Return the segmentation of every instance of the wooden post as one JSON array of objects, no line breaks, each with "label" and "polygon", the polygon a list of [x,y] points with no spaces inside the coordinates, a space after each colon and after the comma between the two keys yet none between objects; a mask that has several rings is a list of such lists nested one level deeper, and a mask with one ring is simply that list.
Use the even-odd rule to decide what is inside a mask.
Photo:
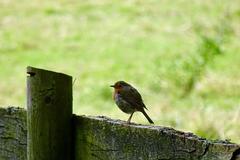
[{"label": "wooden post", "polygon": [[27,72],[29,75],[27,78],[27,127],[28,131],[27,136],[27,160],[71,160],[72,134],[71,128],[72,110],[72,77],[64,74],[35,68],[31,67],[27,67]]}]

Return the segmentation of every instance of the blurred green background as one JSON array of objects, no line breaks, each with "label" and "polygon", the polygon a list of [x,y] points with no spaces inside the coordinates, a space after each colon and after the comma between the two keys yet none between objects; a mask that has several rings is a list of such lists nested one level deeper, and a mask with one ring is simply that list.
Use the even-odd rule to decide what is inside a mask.
[{"label": "blurred green background", "polygon": [[[118,0],[90,0],[86,1],[64,0],[56,1],[40,0],[24,0],[20,1],[8,0],[0,0],[0,106],[6,107],[10,105],[26,107],[26,65],[62,72],[71,75],[77,79],[73,87],[74,114],[100,115],[127,120],[128,116],[120,111],[112,100],[112,89],[108,86],[119,80],[125,80],[137,88],[142,95],[149,110],[148,114],[155,121],[156,125],[168,126],[185,131],[189,131],[204,137],[214,139],[230,139],[234,142],[240,143],[240,55],[240,0],[205,0],[201,1],[195,0],[178,0],[174,1],[164,0],[128,0],[124,1]],[[141,113],[136,113],[131,120],[138,123],[149,124]]]}]

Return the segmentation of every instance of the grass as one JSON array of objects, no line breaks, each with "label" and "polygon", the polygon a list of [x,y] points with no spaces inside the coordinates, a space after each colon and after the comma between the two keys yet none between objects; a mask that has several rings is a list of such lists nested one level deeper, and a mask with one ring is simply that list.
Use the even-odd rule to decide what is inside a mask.
[{"label": "grass", "polygon": [[[0,2],[0,83],[0,106],[12,105],[26,107],[25,83],[26,75],[25,70],[27,65],[63,72],[78,78],[74,85],[74,112],[78,114],[97,115],[104,115],[113,118],[119,118],[127,120],[128,116],[123,113],[116,107],[111,98],[112,90],[108,86],[118,80],[124,80],[133,84],[141,93],[149,109],[148,113],[157,125],[171,126],[177,129],[193,132],[201,136],[213,139],[230,139],[234,142],[240,143],[240,106],[240,74],[239,70],[240,66],[239,42],[240,32],[240,12],[237,1],[219,0],[207,1],[196,1],[178,0],[173,2],[165,0],[161,1],[153,0],[148,1],[138,0],[120,1],[116,0],[110,1],[104,0],[79,2],[74,0],[54,2],[44,0],[40,2],[36,0],[30,2],[26,0],[18,2],[4,0]],[[139,112],[133,116],[133,121],[147,124],[146,120]]]}]

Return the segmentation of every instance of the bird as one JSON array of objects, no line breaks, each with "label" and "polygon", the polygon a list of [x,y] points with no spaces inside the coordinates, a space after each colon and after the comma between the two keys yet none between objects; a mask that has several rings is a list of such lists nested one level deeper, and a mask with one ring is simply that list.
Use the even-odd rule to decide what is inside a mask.
[{"label": "bird", "polygon": [[118,81],[113,84],[115,85],[111,85],[109,86],[114,88],[113,97],[114,100],[116,104],[119,108],[121,110],[125,113],[130,114],[130,116],[127,122],[129,124],[134,113],[138,111],[142,113],[146,117],[149,122],[149,123],[154,124],[154,123],[151,119],[147,114],[144,109],[148,110],[143,101],[142,97],[138,91],[133,86],[128,83],[124,81]]}]

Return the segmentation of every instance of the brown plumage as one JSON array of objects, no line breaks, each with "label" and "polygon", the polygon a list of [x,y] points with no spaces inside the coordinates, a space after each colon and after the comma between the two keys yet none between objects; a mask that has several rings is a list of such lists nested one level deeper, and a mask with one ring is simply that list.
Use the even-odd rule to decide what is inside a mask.
[{"label": "brown plumage", "polygon": [[144,109],[147,109],[144,103],[140,94],[134,87],[127,83],[123,81],[119,81],[112,85],[110,86],[114,88],[114,91],[113,98],[118,107],[124,112],[130,114],[131,114],[127,122],[130,123],[132,116],[134,112],[138,111],[142,112],[147,119],[148,119],[149,123],[154,123],[151,119],[147,114]]}]

